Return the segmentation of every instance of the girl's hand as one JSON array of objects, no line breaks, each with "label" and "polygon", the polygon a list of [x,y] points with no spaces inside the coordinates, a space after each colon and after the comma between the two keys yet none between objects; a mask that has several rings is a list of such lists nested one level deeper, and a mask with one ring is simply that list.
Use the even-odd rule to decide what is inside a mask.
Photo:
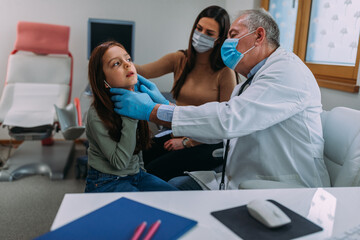
[{"label": "girl's hand", "polygon": [[165,149],[169,151],[179,150],[184,149],[184,147],[182,143],[183,138],[174,138],[169,140],[164,143],[164,149]]}]

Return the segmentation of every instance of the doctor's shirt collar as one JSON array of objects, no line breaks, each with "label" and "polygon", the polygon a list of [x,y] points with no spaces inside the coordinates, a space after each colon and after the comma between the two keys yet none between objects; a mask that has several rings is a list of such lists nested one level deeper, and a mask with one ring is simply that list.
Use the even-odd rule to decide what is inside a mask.
[{"label": "doctor's shirt collar", "polygon": [[247,78],[249,78],[255,75],[258,70],[264,65],[267,59],[266,57],[265,59],[264,59],[253,67],[250,71],[248,75],[247,74]]}]

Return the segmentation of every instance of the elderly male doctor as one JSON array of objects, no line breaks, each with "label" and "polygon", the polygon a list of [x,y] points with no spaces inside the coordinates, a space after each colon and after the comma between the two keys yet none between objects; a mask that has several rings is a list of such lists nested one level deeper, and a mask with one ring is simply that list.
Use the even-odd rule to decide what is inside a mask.
[{"label": "elderly male doctor", "polygon": [[[186,136],[207,142],[212,142],[216,139],[230,139],[228,156],[225,177],[225,189],[237,189],[245,182],[249,180],[266,180],[303,187],[319,187],[330,186],[330,180],[323,159],[323,151],[324,143],[320,115],[322,111],[321,98],[319,88],[313,74],[296,55],[283,49],[279,45],[279,30],[277,24],[265,10],[248,10],[240,13],[239,17],[232,23],[228,36],[222,47],[222,59],[227,66],[251,80],[237,86],[232,93],[232,98],[227,102],[211,102],[197,107],[193,106],[170,106],[164,98],[154,84],[140,77],[140,92],[132,92],[121,89],[112,89],[115,111],[119,114],[138,119],[148,120],[171,127],[175,136]],[[221,174],[210,171],[190,173],[192,184],[178,184],[181,189],[219,189]]]}]

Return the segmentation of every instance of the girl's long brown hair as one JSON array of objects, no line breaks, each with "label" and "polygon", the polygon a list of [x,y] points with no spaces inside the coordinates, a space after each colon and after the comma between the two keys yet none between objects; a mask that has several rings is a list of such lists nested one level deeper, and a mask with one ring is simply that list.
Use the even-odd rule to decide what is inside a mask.
[{"label": "girl's long brown hair", "polygon": [[[109,41],[101,44],[94,49],[92,53],[89,61],[88,70],[88,74],[89,80],[93,95],[93,100],[92,104],[100,118],[103,122],[105,126],[108,130],[108,133],[112,140],[119,142],[121,137],[122,121],[120,115],[116,114],[113,109],[114,109],[113,103],[111,100],[111,95],[108,89],[104,86],[105,75],[103,71],[103,62],[102,60],[103,56],[108,49],[112,47],[117,46],[127,51],[120,43],[113,41]],[[147,149],[150,145],[150,134],[148,124],[146,121],[139,120],[138,124],[136,136],[136,147],[134,153],[135,155],[141,150]]]},{"label": "girl's long brown hair", "polygon": [[[193,25],[189,40],[188,49],[186,50],[180,50],[186,57],[186,63],[182,72],[179,78],[176,82],[171,91],[175,100],[178,98],[181,89],[185,82],[187,75],[191,72],[195,65],[197,53],[192,44],[192,39],[194,31],[197,25],[201,18],[206,17],[214,19],[219,25],[219,37],[217,41],[218,42],[214,47],[209,57],[211,69],[215,72],[225,67],[225,65],[222,60],[220,51],[223,43],[226,39],[230,26],[230,19],[228,14],[225,9],[218,6],[209,6],[199,13]],[[239,79],[238,74],[236,74],[237,84]]]}]

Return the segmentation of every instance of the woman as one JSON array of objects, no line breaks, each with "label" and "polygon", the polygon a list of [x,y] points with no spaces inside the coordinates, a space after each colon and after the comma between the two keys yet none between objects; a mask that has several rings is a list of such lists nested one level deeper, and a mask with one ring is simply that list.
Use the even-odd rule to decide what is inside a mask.
[{"label": "woman", "polygon": [[92,54],[89,61],[89,80],[93,94],[93,102],[88,112],[86,130],[86,135],[89,141],[88,158],[89,169],[86,181],[86,187],[85,192],[112,192],[135,191],[168,191],[177,189],[162,180],[144,171],[141,150],[146,149],[149,145],[149,129],[146,121],[139,121],[115,114],[113,104],[110,99],[111,95],[109,89],[112,87],[123,88],[133,91],[134,87],[138,80],[136,70],[131,58],[122,45],[116,42],[112,41],[101,44],[93,50]]},{"label": "woman", "polygon": [[[181,106],[188,105],[201,105],[208,102],[215,101],[228,101],[233,89],[237,83],[237,76],[234,71],[225,66],[221,58],[220,49],[227,36],[230,25],[229,15],[223,8],[216,6],[210,6],[205,9],[197,16],[191,32],[188,49],[168,54],[156,61],[145,65],[136,65],[138,73],[146,78],[156,78],[168,73],[174,72],[174,83],[171,91],[177,105]],[[176,176],[182,175],[184,171],[205,170],[210,170],[221,164],[221,161],[213,158],[212,155],[213,150],[222,147],[222,144],[209,145],[200,143],[188,138],[172,138],[170,134],[159,139],[155,137],[151,150],[144,152],[144,160],[146,169],[151,173],[165,180],[168,180]]]}]

